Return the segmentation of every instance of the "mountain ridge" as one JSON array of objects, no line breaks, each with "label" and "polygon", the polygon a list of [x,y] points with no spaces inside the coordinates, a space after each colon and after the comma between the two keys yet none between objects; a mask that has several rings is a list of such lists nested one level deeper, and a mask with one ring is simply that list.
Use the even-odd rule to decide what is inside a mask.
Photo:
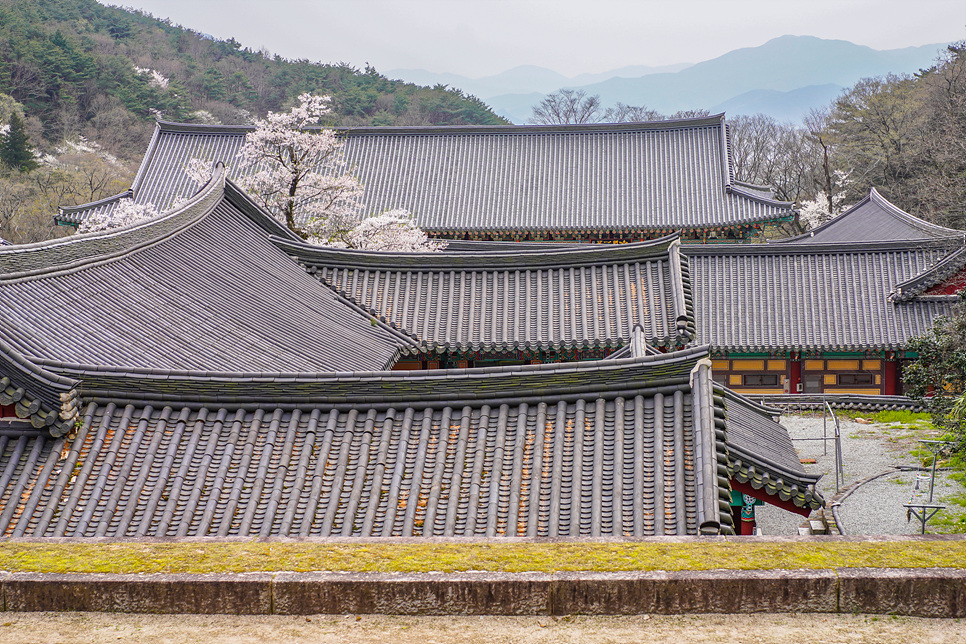
[{"label": "mountain ridge", "polygon": [[[717,111],[720,106],[740,107],[740,114],[765,113],[782,120],[798,120],[814,107],[821,107],[838,93],[830,93],[830,86],[849,87],[863,77],[886,75],[890,73],[911,74],[929,66],[947,42],[885,50],[878,50],[846,41],[806,36],[785,35],[770,40],[756,47],[739,48],[717,57],[672,71],[649,68],[651,73],[634,77],[613,75],[609,78],[589,83],[568,82],[550,90],[530,87],[523,91],[509,91],[497,94],[477,91],[458,85],[459,75],[448,75],[449,85],[475,95],[486,102],[496,113],[516,123],[523,123],[530,116],[530,108],[547,94],[560,88],[579,89],[590,95],[599,94],[605,107],[620,102],[631,105],[643,105],[663,113],[695,109]],[[554,71],[533,66],[522,66],[514,69],[538,69],[545,79],[566,78]],[[493,88],[501,74],[485,77]],[[631,66],[600,74],[604,75],[636,69]],[[794,101],[804,101],[796,109]]]}]

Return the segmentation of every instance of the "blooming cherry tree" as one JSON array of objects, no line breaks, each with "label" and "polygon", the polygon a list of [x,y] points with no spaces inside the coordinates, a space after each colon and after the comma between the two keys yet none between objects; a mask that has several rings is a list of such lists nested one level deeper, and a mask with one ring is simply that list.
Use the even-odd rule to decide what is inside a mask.
[{"label": "blooming cherry tree", "polygon": [[[246,136],[246,140],[238,155],[242,177],[238,182],[262,207],[302,238],[313,243],[335,247],[406,252],[432,252],[445,248],[445,242],[430,240],[416,225],[407,211],[398,209],[367,219],[361,213],[362,184],[347,170],[343,154],[343,142],[337,133],[329,129],[316,127],[323,116],[329,112],[329,97],[306,94],[299,95],[299,104],[286,113],[270,112],[264,120],[254,120],[255,129]],[[193,158],[184,167],[185,175],[201,186],[211,178],[213,161]]]},{"label": "blooming cherry tree", "polygon": [[328,244],[363,250],[402,252],[435,252],[443,250],[446,246],[446,241],[429,239],[426,233],[416,226],[408,211],[401,209],[387,211],[378,216],[365,219],[345,235],[345,239]]},{"label": "blooming cherry tree", "polygon": [[141,222],[159,216],[153,204],[136,204],[131,198],[125,198],[120,200],[113,210],[108,213],[97,213],[93,215],[78,227],[78,233],[90,233]]},{"label": "blooming cherry tree", "polygon": [[210,161],[206,161],[198,158],[191,158],[184,167],[185,174],[194,182],[202,186],[208,182],[211,178],[213,173],[214,163]]},{"label": "blooming cherry tree", "polygon": [[819,191],[814,200],[802,202],[799,213],[799,221],[808,229],[813,229],[829,221],[840,214],[845,210],[845,201],[847,197],[848,173],[837,169],[832,175],[833,187],[831,198],[825,190]]},{"label": "blooming cherry tree", "polygon": [[[240,183],[264,207],[294,232],[305,238],[311,237],[326,242],[343,236],[359,222],[363,187],[357,179],[345,171],[346,165],[342,152],[344,144],[336,132],[329,129],[307,129],[319,124],[319,120],[328,112],[329,97],[301,94],[297,105],[290,112],[280,113],[269,112],[267,118],[255,120],[255,130],[246,136],[246,141],[239,153],[245,176]],[[306,222],[302,227],[296,220],[296,214]]]}]

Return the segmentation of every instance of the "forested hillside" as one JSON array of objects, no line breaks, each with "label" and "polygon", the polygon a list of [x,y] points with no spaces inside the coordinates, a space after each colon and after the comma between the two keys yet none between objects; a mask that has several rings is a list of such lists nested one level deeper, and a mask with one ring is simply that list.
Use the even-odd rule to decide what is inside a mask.
[{"label": "forested hillside", "polygon": [[0,0],[0,93],[8,94],[23,106],[33,144],[58,143],[80,133],[98,142],[114,155],[134,160],[142,155],[156,117],[178,121],[246,123],[252,115],[263,116],[269,110],[285,109],[302,91],[333,96],[332,125],[369,125],[492,124],[504,122],[479,100],[442,87],[426,88],[385,78],[373,69],[357,70],[347,65],[285,60],[266,51],[254,51],[233,40],[217,40],[148,15],[99,4],[93,0]]},{"label": "forested hillside", "polygon": [[872,186],[902,209],[933,222],[957,228],[966,228],[966,40],[940,52],[935,64],[915,75],[892,75],[862,79],[821,110],[813,111],[804,127],[780,122],[763,115],[733,119],[731,125],[732,151],[739,180],[776,187],[778,198],[796,202],[801,208],[804,221],[814,226],[865,197]]}]

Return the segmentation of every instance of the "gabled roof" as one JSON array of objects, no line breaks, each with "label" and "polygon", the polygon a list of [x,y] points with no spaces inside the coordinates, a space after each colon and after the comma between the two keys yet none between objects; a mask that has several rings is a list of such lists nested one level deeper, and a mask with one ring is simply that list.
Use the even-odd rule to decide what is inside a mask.
[{"label": "gabled roof", "polygon": [[[705,347],[674,353],[604,362],[410,373],[352,373],[302,378],[301,383],[246,382],[240,377],[173,376],[167,380],[84,373],[89,404],[77,437],[70,444],[41,437],[0,444],[1,462],[16,463],[17,475],[0,488],[0,534],[14,536],[412,536],[627,536],[734,533],[730,512],[725,417],[720,395],[714,395]],[[115,387],[125,382],[131,405]],[[244,405],[234,401],[237,392],[246,392]]]},{"label": "gabled roof", "polygon": [[277,239],[278,248],[304,265],[318,279],[380,319],[419,341],[428,351],[499,351],[517,349],[553,349],[622,346],[630,341],[633,326],[640,324],[650,345],[664,347],[684,346],[693,338],[694,323],[687,263],[681,261],[680,241],[674,236],[654,241],[622,245],[545,246],[533,249],[472,252],[460,251],[422,254],[348,251]]},{"label": "gabled roof", "polygon": [[201,373],[311,372],[385,368],[414,344],[396,331],[378,323],[319,284],[269,242],[267,233],[285,234],[278,224],[267,231],[245,213],[254,206],[234,187],[226,185],[222,167],[210,183],[186,205],[147,223],[42,243],[0,248],[0,340],[32,364],[55,373],[69,368],[164,374],[172,370]]},{"label": "gabled roof", "polygon": [[[734,182],[723,114],[705,118],[647,123],[568,126],[486,126],[345,128],[345,155],[365,186],[365,212],[379,212],[392,208],[407,208],[425,230],[440,234],[471,231],[503,233],[534,231],[665,231],[725,228],[791,217],[791,204],[776,201],[763,192]],[[224,162],[237,173],[236,155],[251,127],[187,125],[161,122],[156,131],[133,185],[136,201],[167,209],[177,198],[190,195],[196,187],[183,171],[185,164],[193,157]],[[64,220],[81,221],[87,216],[81,208],[62,213]]]},{"label": "gabled roof", "polygon": [[966,242],[966,231],[946,228],[928,222],[905,212],[887,200],[872,187],[869,195],[840,215],[820,226],[799,236],[785,239],[772,240],[772,243],[805,244],[819,244],[841,242],[910,241],[945,239],[957,239]]},{"label": "gabled roof", "polygon": [[915,242],[898,242],[687,246],[682,249],[689,259],[698,341],[711,343],[715,349],[736,352],[901,350],[910,339],[928,332],[937,316],[951,313],[951,303],[942,301],[894,303],[889,296],[900,285],[940,262],[951,252],[947,239]]}]

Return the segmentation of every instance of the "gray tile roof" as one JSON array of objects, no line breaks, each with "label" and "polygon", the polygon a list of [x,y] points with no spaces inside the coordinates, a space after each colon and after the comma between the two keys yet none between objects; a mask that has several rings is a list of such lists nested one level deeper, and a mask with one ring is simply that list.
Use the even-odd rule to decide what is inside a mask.
[{"label": "gray tile roof", "polygon": [[931,299],[938,301],[955,301],[959,299],[959,295],[948,295],[928,296],[923,293],[953,277],[966,267],[966,246],[949,254],[931,267],[907,280],[896,285],[889,298],[894,302],[907,302],[915,298],[924,300]]},{"label": "gray tile roof", "polygon": [[898,285],[928,270],[952,251],[945,241],[857,243],[688,246],[682,249],[689,259],[698,341],[711,343],[716,349],[739,352],[803,350],[840,351],[901,350],[912,338],[928,332],[937,316],[951,313],[951,303],[944,301],[891,302],[890,295]]},{"label": "gray tile roof", "polygon": [[816,509],[824,505],[824,499],[815,486],[821,475],[807,474],[798,457],[788,432],[775,420],[781,412],[760,405],[730,390],[724,389],[727,413],[727,430],[729,453],[729,473],[732,478],[783,500],[792,502],[798,507]]},{"label": "gray tile roof", "polygon": [[[379,212],[391,208],[408,208],[424,229],[441,234],[457,231],[665,231],[723,228],[791,217],[791,204],[775,201],[761,190],[735,183],[726,142],[726,125],[723,114],[707,118],[649,123],[576,126],[487,126],[384,128],[346,128],[346,157],[366,187],[365,212]],[[133,185],[136,201],[167,209],[176,198],[190,195],[197,188],[185,175],[183,168],[193,156],[224,162],[236,172],[235,156],[250,128],[160,123]],[[87,216],[82,208],[63,212],[65,220],[79,221]]]},{"label": "gray tile roof", "polygon": [[186,206],[146,223],[110,231],[0,250],[0,339],[33,363],[54,371],[66,364],[125,370],[179,370],[205,372],[322,371],[387,368],[413,342],[357,310],[308,275],[270,243],[264,230],[243,212],[247,205],[225,189],[222,169],[216,178]]},{"label": "gray tile roof", "polygon": [[[292,396],[287,405],[227,404],[221,389],[195,389],[192,378],[156,385],[182,402],[134,405],[100,401],[102,383],[94,380],[78,437],[73,440],[0,436],[0,534],[8,536],[105,536],[109,537],[327,535],[356,536],[578,536],[731,533],[725,415],[720,390],[714,395],[705,348],[598,364],[562,364],[506,369],[440,371],[420,376],[430,397],[398,374],[335,374]],[[225,378],[226,383],[242,385],[242,378]]]},{"label": "gray tile roof", "polygon": [[820,244],[842,242],[904,241],[957,238],[966,241],[966,231],[947,228],[930,223],[905,212],[887,200],[872,187],[869,195],[843,213],[824,224],[802,235],[785,239],[772,240],[772,243],[803,244]]},{"label": "gray tile roof", "polygon": [[621,245],[544,246],[538,249],[473,252],[460,251],[424,254],[347,251],[278,240],[278,247],[304,265],[317,278],[382,320],[416,338],[428,351],[480,351],[624,346],[630,339],[633,326],[640,323],[648,340],[653,346],[672,347],[689,344],[694,328],[687,263],[681,261],[679,240],[674,236],[650,242]]}]

